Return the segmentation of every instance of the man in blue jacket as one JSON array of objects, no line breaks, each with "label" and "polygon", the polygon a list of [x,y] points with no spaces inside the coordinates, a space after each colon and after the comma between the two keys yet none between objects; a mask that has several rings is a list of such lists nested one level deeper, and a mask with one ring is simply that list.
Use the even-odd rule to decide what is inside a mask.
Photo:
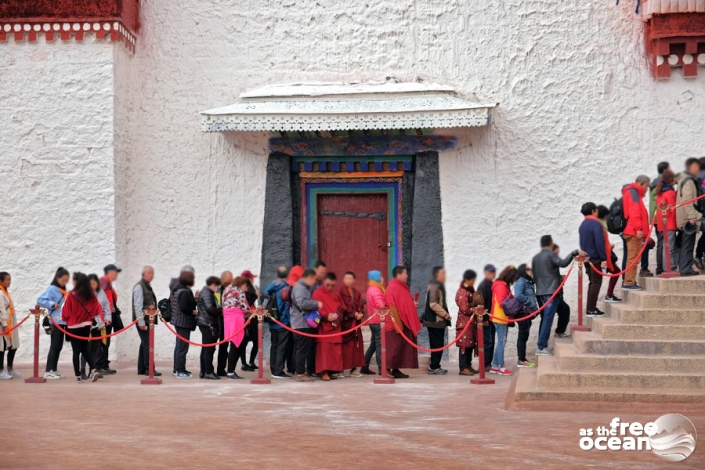
[{"label": "man in blue jacket", "polygon": [[[601,223],[597,218],[597,207],[593,202],[588,202],[582,205],[581,212],[585,218],[579,227],[580,249],[586,253],[590,263],[600,270],[607,259],[607,253],[605,235],[604,229]],[[587,301],[586,316],[601,316],[605,314],[597,308],[597,303],[602,283],[603,276],[593,270],[591,266],[585,266],[589,281],[587,296]]]},{"label": "man in blue jacket", "polygon": [[[272,322],[269,326],[271,337],[270,359],[271,375],[273,379],[290,379],[293,377],[285,373],[284,367],[290,342],[292,341],[291,332]],[[283,301],[281,297],[282,290],[288,286],[286,281],[289,271],[287,267],[281,265],[276,272],[277,279],[270,284],[264,291],[264,295],[271,296],[275,299],[279,316],[278,321],[290,327],[289,304]]]}]

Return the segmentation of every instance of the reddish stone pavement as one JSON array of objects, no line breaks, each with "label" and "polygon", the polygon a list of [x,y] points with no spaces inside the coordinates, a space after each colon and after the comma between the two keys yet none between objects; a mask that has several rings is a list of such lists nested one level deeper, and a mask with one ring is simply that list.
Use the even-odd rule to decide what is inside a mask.
[{"label": "reddish stone pavement", "polygon": [[[330,382],[298,383],[291,380],[276,380],[270,385],[250,385],[248,381],[178,380],[169,374],[159,386],[141,385],[133,367],[124,367],[118,374],[94,383],[76,383],[69,379],[39,384],[25,384],[22,378],[0,382],[3,400],[0,439],[0,469],[54,469],[75,468],[136,469],[219,468],[313,468],[526,469],[705,469],[705,437],[689,460],[671,464],[649,451],[583,451],[578,446],[580,428],[606,425],[617,415],[624,421],[648,422],[659,416],[629,414],[581,412],[577,404],[575,412],[527,412],[505,411],[504,404],[511,378],[497,377],[497,385],[469,385],[469,378],[457,376],[457,366],[451,366],[448,376],[429,376],[420,372],[394,385],[373,385],[371,377],[338,380]],[[705,416],[691,415],[691,419],[704,437]],[[30,372],[29,367],[20,367],[25,378]],[[161,370],[168,373],[169,367],[162,364]],[[241,373],[250,379],[255,373]]]}]

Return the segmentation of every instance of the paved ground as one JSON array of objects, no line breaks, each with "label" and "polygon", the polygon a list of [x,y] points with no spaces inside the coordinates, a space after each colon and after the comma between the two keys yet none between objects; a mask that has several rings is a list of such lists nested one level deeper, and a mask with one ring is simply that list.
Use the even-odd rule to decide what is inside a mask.
[{"label": "paved ground", "polygon": [[[141,386],[132,367],[119,369],[119,373],[99,382],[77,384],[68,379],[42,384],[25,384],[23,380],[0,381],[2,399],[0,443],[0,469],[104,468],[109,469],[246,468],[291,468],[520,469],[700,469],[705,468],[705,438],[701,438],[699,449],[684,463],[668,463],[650,452],[584,451],[579,448],[579,428],[606,425],[613,419],[613,413],[564,412],[509,412],[503,406],[511,378],[501,377],[496,385],[474,386],[452,366],[450,374],[442,378],[418,373],[394,385],[374,385],[371,378],[337,380],[333,382],[297,383],[287,380],[274,381],[271,385],[251,385],[246,381],[177,380],[169,374],[160,386]],[[647,422],[658,416],[620,415],[621,420]],[[705,436],[705,416],[689,416],[701,433]],[[29,368],[19,368],[27,377]]]}]

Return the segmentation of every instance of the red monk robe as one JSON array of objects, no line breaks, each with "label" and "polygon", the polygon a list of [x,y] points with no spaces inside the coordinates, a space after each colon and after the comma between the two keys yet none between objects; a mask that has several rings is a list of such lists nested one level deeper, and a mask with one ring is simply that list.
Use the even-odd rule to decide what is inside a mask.
[{"label": "red monk robe", "polygon": [[[342,331],[347,331],[361,323],[361,319],[356,318],[357,314],[364,311],[364,306],[362,295],[353,287],[348,287],[342,284],[339,290],[339,296],[342,302]],[[359,329],[343,336],[342,352],[343,358],[343,369],[353,369],[365,366],[366,364],[364,353],[364,343],[361,331]]]},{"label": "red monk robe", "polygon": [[[322,317],[316,333],[321,335],[338,333],[342,331],[341,326],[343,306],[339,296],[335,290],[328,290],[324,285],[314,291],[312,298],[317,301],[321,302],[324,306],[318,311]],[[316,373],[320,374],[326,371],[338,372],[343,370],[342,345],[342,336],[336,336],[327,338],[316,338]],[[332,314],[338,314],[337,319],[333,320]]]},{"label": "red monk robe", "polygon": [[[390,309],[396,321],[402,321],[399,327],[403,329],[403,334],[414,343],[421,328],[415,304],[408,285],[396,279],[392,279],[385,292],[385,303]],[[401,337],[401,333],[396,330],[392,324],[393,322],[388,320],[386,324],[386,365],[388,369],[418,368],[418,355],[416,349]]]}]

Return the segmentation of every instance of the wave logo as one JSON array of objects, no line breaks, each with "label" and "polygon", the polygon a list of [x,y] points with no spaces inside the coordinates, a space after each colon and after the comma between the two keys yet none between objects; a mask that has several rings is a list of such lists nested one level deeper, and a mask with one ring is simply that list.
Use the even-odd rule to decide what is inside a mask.
[{"label": "wave logo", "polygon": [[696,428],[688,418],[679,414],[666,414],[657,419],[654,423],[659,430],[654,434],[649,436],[650,445],[653,452],[657,455],[666,460],[676,462],[682,461],[689,457],[694,451],[696,446],[697,434]]}]

